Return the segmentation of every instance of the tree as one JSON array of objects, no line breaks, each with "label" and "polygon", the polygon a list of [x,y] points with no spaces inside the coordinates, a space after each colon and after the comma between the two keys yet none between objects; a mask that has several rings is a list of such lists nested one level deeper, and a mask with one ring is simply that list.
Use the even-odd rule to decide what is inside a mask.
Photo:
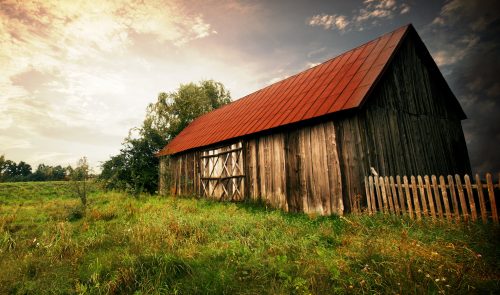
[{"label": "tree", "polygon": [[17,168],[16,174],[19,176],[27,177],[31,175],[32,171],[32,167],[28,164],[23,161],[22,161],[18,163]]},{"label": "tree", "polygon": [[71,178],[74,190],[77,195],[80,199],[84,207],[86,206],[87,202],[87,182],[89,175],[89,167],[88,162],[86,157],[82,157],[78,162],[76,168],[72,171]]},{"label": "tree", "polygon": [[154,193],[158,186],[158,159],[155,154],[196,118],[207,112],[211,111],[232,101],[229,92],[225,88],[222,83],[211,80],[206,80],[198,83],[181,84],[177,91],[169,93],[160,92],[156,102],[148,105],[145,119],[141,127],[131,129],[128,137],[124,141],[120,154],[103,163],[102,170],[99,180],[103,182],[108,189],[123,189],[131,191],[136,195],[144,191]]},{"label": "tree", "polygon": [[4,155],[0,155],[0,180],[2,179],[3,175],[4,168],[5,164],[5,160],[6,162]]}]

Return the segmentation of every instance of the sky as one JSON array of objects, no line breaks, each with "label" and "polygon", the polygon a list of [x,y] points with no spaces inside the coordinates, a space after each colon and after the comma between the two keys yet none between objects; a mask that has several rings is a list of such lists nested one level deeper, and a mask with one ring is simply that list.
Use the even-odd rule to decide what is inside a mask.
[{"label": "sky", "polygon": [[461,104],[468,118],[462,123],[474,172],[500,172],[500,80],[498,76],[500,68],[500,14],[495,0],[472,1],[464,0],[434,1],[404,0],[313,1],[238,1],[234,0],[176,1],[165,0],[57,1],[0,0],[0,154],[11,160],[27,162],[35,168],[40,163],[52,165],[75,165],[79,158],[87,156],[94,169],[111,156],[117,154],[129,130],[141,124],[148,104],[155,101],[159,93],[175,91],[181,83],[211,79],[222,82],[236,99],[329,59],[403,25],[412,23],[423,40]]}]

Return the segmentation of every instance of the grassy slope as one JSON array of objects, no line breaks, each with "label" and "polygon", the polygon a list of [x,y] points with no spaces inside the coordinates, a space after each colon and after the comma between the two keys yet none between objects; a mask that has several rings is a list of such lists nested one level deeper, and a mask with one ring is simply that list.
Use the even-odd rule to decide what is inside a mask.
[{"label": "grassy slope", "polygon": [[418,223],[379,216],[320,217],[284,213],[246,204],[218,203],[201,200],[146,197],[135,199],[120,193],[94,193],[90,198],[88,207],[82,218],[78,199],[71,198],[71,191],[65,183],[40,183],[36,184],[0,184],[0,293],[132,293],[137,290],[146,293],[280,294],[371,293],[473,293],[498,292],[500,275],[498,263],[500,254],[498,229],[478,225],[456,226],[434,226],[429,223]]}]

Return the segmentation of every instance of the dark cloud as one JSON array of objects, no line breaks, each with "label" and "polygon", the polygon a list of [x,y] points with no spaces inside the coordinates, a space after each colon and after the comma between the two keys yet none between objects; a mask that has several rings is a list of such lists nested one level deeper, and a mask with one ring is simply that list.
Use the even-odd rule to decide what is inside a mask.
[{"label": "dark cloud", "polygon": [[497,5],[495,1],[476,1],[454,0],[445,3],[437,17],[429,25],[422,27],[422,34],[423,38],[440,67],[452,89],[459,100],[468,118],[462,123],[468,147],[472,167],[474,172],[495,172],[500,171],[500,155],[498,151],[500,144],[500,85],[497,77],[500,70],[500,42],[498,38],[500,34],[500,20],[498,15],[493,13]]}]

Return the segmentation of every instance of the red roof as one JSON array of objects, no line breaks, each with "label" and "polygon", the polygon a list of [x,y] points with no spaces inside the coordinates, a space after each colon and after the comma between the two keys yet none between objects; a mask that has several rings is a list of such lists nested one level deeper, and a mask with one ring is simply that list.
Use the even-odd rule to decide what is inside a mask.
[{"label": "red roof", "polygon": [[289,124],[349,109],[358,108],[383,72],[398,45],[412,25],[407,25],[342,54],[321,64],[257,91],[220,108],[199,117],[192,122],[158,153],[159,156],[178,153],[191,149],[207,146],[223,141],[251,134]]}]

